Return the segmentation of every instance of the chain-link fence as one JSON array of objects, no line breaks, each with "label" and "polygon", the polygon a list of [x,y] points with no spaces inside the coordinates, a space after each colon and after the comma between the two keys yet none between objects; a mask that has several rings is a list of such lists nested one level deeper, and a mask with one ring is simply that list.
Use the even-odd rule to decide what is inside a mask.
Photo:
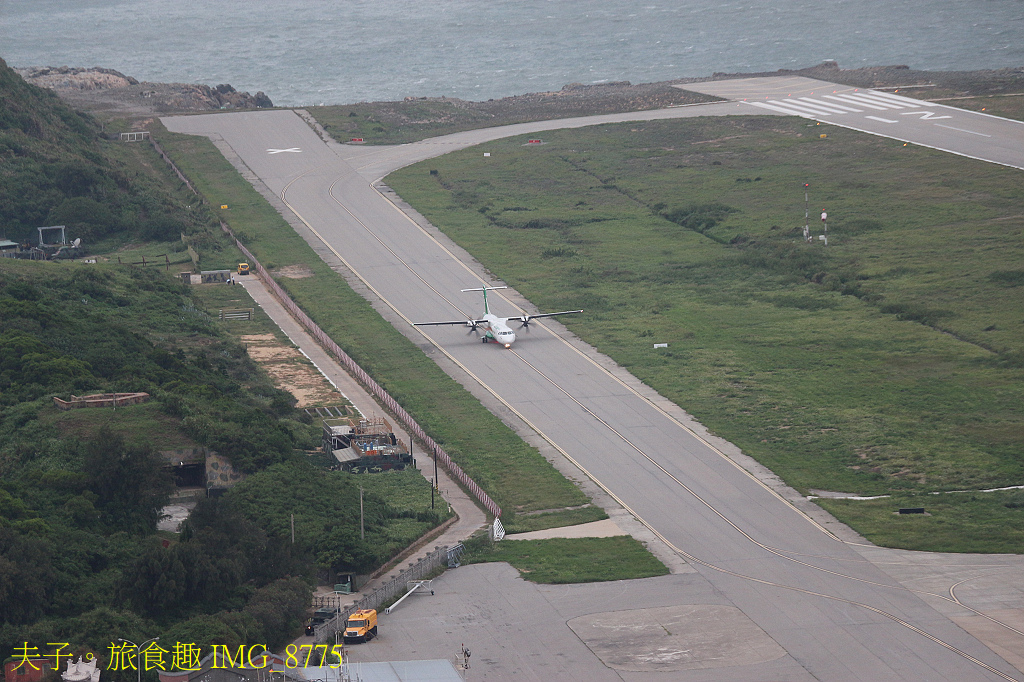
[{"label": "chain-link fence", "polygon": [[446,568],[448,563],[448,546],[435,546],[435,549],[390,580],[384,583],[348,607],[343,609],[331,619],[314,628],[314,640],[316,644],[334,641],[336,633],[344,631],[345,620],[352,612],[362,609],[380,609],[381,605],[399,596],[407,590],[407,582],[424,579],[439,569]]}]

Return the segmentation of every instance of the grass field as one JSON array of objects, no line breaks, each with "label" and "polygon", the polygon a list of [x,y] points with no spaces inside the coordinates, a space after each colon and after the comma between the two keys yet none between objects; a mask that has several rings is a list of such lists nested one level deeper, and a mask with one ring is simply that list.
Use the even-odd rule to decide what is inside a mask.
[{"label": "grass field", "polygon": [[[619,125],[546,134],[543,147],[523,147],[519,138],[488,143],[489,158],[471,148],[399,170],[386,180],[394,189],[495,273],[543,309],[585,308],[585,313],[564,324],[803,492],[818,489],[874,494],[996,487],[1024,482],[1022,401],[1024,397],[1023,215],[1018,171],[795,119],[749,117]],[[821,232],[820,211],[829,212],[829,245],[803,243],[804,183],[811,183],[809,208],[814,236]],[[918,526],[907,525],[906,544],[923,542]],[[871,538],[858,516],[840,514]]]},{"label": "grass field", "polygon": [[[559,473],[536,450],[527,444],[377,314],[365,300],[350,289],[342,277],[332,271],[274,209],[230,166],[207,139],[158,131],[161,144],[213,205],[229,204],[229,208],[220,214],[269,269],[301,264],[308,265],[314,275],[300,279],[282,278],[278,280],[300,306],[315,319],[334,340],[399,401],[444,448],[503,508],[503,521],[511,531],[519,530],[519,511],[556,510],[587,504],[587,496]],[[557,512],[524,518],[525,528],[534,529],[575,523],[577,514]],[[601,510],[589,512],[587,520],[605,516]]]},{"label": "grass field", "polygon": [[636,579],[668,574],[668,569],[649,553],[642,543],[628,536],[603,538],[585,538],[534,540],[506,540],[496,543],[473,545],[465,558],[465,563],[504,561],[516,568],[524,579],[537,583],[556,584]]},{"label": "grass field", "polygon": [[[862,501],[820,499],[818,503],[842,521],[855,527],[878,545],[928,551],[997,553],[1021,553],[1024,549],[1024,490],[1012,490],[987,493],[961,493],[900,495],[885,499]],[[900,508],[925,508],[927,515],[897,513]]]}]

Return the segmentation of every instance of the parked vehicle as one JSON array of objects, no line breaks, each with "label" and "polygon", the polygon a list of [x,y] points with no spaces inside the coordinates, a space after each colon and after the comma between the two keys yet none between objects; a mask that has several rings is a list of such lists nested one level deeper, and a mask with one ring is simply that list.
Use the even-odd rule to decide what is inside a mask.
[{"label": "parked vehicle", "polygon": [[365,642],[371,639],[377,635],[377,611],[373,609],[365,609],[356,611],[350,615],[346,623],[344,634],[344,640],[346,643],[355,642]]}]

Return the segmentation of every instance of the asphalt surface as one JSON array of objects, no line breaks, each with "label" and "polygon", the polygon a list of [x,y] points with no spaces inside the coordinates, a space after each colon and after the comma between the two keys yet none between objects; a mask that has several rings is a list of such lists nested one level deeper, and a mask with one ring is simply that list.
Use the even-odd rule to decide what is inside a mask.
[{"label": "asphalt surface", "polygon": [[[688,426],[653,393],[615,371],[553,321],[532,325],[510,352],[481,342],[457,328],[421,329],[421,346],[466,380],[472,379],[581,469],[696,569],[689,577],[744,614],[797,664],[768,679],[873,680],[957,680],[1024,679],[1016,670],[919,595],[861,555],[855,544],[842,542]],[[394,311],[393,319],[408,335],[410,322],[476,317],[480,312],[479,294],[461,294],[460,289],[489,284],[471,258],[405,213],[370,184],[390,170],[462,147],[512,135],[615,121],[745,113],[779,113],[740,101],[614,116],[604,116],[480,130],[398,147],[355,147],[324,142],[297,114],[287,111],[233,113],[162,119],[171,131],[207,135],[222,141],[365,285],[370,295]],[[1020,146],[1019,123],[992,127],[993,149],[1009,153],[993,161],[1024,167],[1024,161],[1006,151]],[[923,135],[945,130],[924,117],[887,115],[890,129]],[[513,293],[491,300],[497,315],[522,314],[511,301],[520,301],[527,313],[535,311]],[[975,562],[1004,568],[1020,574],[1020,563],[1013,558],[981,557]],[[981,156],[988,139],[973,135],[957,153]],[[932,146],[965,142],[951,133]],[[701,679],[681,670],[672,679]]]},{"label": "asphalt surface", "polygon": [[806,118],[999,164],[1024,169],[1024,123],[935,103],[909,98],[899,94],[850,87],[802,77],[742,79],[691,84],[679,88],[725,98],[748,107],[750,112],[796,115]]}]

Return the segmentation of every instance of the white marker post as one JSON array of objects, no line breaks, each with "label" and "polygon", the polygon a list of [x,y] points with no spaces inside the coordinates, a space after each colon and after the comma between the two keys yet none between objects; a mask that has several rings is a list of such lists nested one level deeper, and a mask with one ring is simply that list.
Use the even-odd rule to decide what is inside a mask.
[{"label": "white marker post", "polygon": [[812,242],[809,231],[809,198],[808,200],[809,183],[804,183],[805,195],[805,216],[804,237],[806,242]]}]

